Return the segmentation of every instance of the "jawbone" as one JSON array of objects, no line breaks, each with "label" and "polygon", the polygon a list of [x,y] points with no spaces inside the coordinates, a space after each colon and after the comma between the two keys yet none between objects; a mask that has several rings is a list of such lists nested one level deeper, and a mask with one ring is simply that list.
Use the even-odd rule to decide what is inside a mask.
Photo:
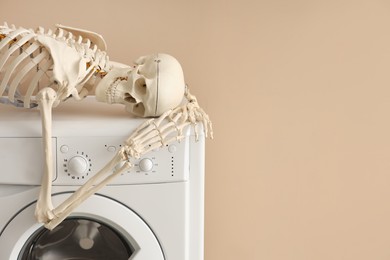
[{"label": "jawbone", "polygon": [[133,68],[129,67],[124,68],[113,68],[99,83],[96,87],[95,92],[96,99],[100,102],[109,103],[107,104],[118,103],[122,103],[124,92],[123,94],[124,89],[121,83],[125,83],[127,80],[127,76],[129,72]]}]

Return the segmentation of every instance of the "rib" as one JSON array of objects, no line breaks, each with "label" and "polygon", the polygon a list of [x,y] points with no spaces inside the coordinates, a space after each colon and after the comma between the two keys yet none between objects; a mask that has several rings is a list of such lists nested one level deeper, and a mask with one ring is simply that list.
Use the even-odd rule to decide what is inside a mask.
[{"label": "rib", "polygon": [[29,48],[20,55],[11,63],[4,76],[0,86],[0,96],[2,96],[9,80],[16,67],[26,58],[31,54],[37,49],[41,46],[40,45],[36,43],[33,43]]},{"label": "rib", "polygon": [[33,59],[26,65],[21,69],[13,80],[10,86],[10,88],[8,92],[8,98],[9,98],[11,102],[13,102],[15,95],[16,90],[19,85],[19,84],[24,77],[38,64],[44,59],[48,57],[49,57],[49,53],[46,51],[44,51],[38,55]]},{"label": "rib", "polygon": [[15,43],[1,56],[0,63],[0,71],[1,71],[4,65],[12,54],[18,49],[21,47],[33,37],[35,35],[29,34],[20,39],[19,41]]},{"label": "rib", "polygon": [[39,80],[41,79],[43,75],[47,72],[48,69],[52,67],[53,63],[54,63],[52,59],[50,59],[40,68],[34,76],[29,85],[26,93],[24,99],[24,107],[26,108],[30,107],[28,106],[31,102],[31,98],[38,85]]},{"label": "rib", "polygon": [[[6,39],[3,39],[0,43],[0,51],[16,37],[24,33],[31,33],[31,32],[23,28],[20,28],[12,32],[7,35],[6,34]],[[9,39],[8,41],[6,40],[7,38]]]}]

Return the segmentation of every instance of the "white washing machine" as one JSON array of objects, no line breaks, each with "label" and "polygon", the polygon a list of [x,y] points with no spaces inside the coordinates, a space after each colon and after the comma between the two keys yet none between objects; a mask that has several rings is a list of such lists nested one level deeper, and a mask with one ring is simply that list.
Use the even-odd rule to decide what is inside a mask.
[{"label": "white washing machine", "polygon": [[[135,163],[135,167],[118,177],[113,182],[85,201],[63,222],[51,232],[35,221],[34,214],[35,205],[38,196],[43,168],[43,155],[41,139],[41,124],[39,111],[0,105],[0,260],[23,260],[107,259],[158,260],[203,260],[204,168],[204,136],[196,143],[192,131],[188,131],[184,140],[152,152]],[[53,183],[53,201],[56,206],[105,165],[110,160],[126,138],[144,119],[134,118],[126,112],[122,106],[109,105],[96,102],[93,96],[81,102],[68,101],[53,110],[53,146],[55,153],[55,177]]]}]

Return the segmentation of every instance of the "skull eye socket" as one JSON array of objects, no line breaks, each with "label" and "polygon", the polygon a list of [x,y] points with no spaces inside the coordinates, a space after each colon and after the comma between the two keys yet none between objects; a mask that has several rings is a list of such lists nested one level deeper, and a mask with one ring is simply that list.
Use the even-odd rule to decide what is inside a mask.
[{"label": "skull eye socket", "polygon": [[144,95],[146,94],[147,90],[147,86],[146,82],[144,78],[140,78],[135,81],[134,88],[137,93],[137,94]]}]

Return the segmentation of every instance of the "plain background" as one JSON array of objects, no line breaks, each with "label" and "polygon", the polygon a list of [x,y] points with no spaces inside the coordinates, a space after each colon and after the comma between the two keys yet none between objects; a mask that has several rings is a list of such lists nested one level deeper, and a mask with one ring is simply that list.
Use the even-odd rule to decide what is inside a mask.
[{"label": "plain background", "polygon": [[183,65],[187,83],[213,121],[215,139],[207,142],[207,152],[205,260],[386,260],[390,258],[390,2],[378,0],[359,1],[265,0],[242,1],[226,0],[104,1],[0,0],[0,19],[27,28],[52,27],[57,23],[96,31],[105,37],[111,60],[131,64],[137,57],[154,52],[164,52],[175,56]]}]

